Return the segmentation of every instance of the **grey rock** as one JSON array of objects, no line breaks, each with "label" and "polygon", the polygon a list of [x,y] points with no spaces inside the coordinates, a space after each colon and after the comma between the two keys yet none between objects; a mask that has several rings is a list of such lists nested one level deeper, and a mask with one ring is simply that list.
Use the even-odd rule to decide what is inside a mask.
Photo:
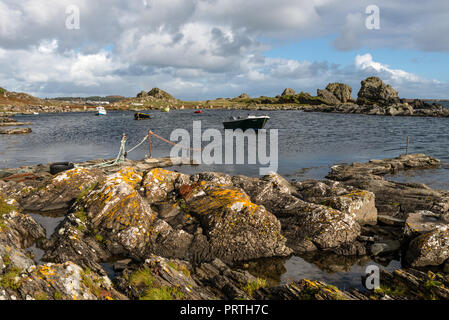
[{"label": "grey rock", "polygon": [[374,243],[370,248],[371,253],[375,256],[382,254],[386,254],[398,251],[400,249],[401,245],[399,241],[395,240],[383,240],[385,241]]}]

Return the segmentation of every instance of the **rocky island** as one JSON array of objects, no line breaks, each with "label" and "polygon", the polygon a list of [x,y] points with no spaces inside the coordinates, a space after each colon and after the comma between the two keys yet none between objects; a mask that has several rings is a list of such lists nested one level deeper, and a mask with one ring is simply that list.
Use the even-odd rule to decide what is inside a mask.
[{"label": "rocky island", "polygon": [[[52,175],[47,165],[0,170],[0,299],[115,299],[119,300],[134,299],[317,299],[321,300],[414,299],[449,299],[449,191],[435,190],[425,185],[389,181],[383,176],[407,170],[421,170],[440,166],[439,160],[422,154],[415,154],[364,163],[334,165],[326,180],[289,181],[277,174],[256,178],[211,172],[189,175],[156,167],[146,162],[128,160],[118,166],[100,169],[84,163],[73,169]],[[394,253],[402,254],[402,267],[393,272],[381,270],[380,287],[374,290],[341,289],[319,280],[300,279],[282,284],[271,284],[263,277],[250,271],[251,262],[263,258],[320,254],[345,258],[369,256],[373,258]],[[38,215],[52,216],[57,214],[62,218],[57,227],[49,232],[35,220]],[[42,252],[39,258],[28,250],[34,246]],[[113,276],[105,268],[105,262],[113,266]]]},{"label": "rocky island", "polygon": [[[274,97],[262,96],[258,98],[252,98],[245,93],[235,98],[218,98],[214,100],[200,101],[184,101],[177,99],[167,92],[158,88],[154,88],[149,91],[142,91],[132,98],[113,98],[114,102],[105,107],[109,110],[132,110],[136,111],[149,110],[159,110],[166,107],[173,109],[222,109],[237,110],[241,109],[248,110],[301,110],[307,112],[318,112],[373,115],[396,116],[445,117],[449,117],[449,110],[436,102],[431,103],[418,99],[409,99],[399,98],[397,91],[377,77],[369,77],[361,82],[361,87],[357,95],[357,99],[352,98],[352,89],[349,85],[341,83],[329,83],[325,89],[318,89],[316,97],[304,92],[297,93],[291,88],[286,88],[281,95]],[[0,95],[0,105],[4,106],[0,111],[5,115],[13,115],[17,113],[27,113],[38,112],[42,113],[65,112],[79,112],[96,110],[94,106],[86,106],[83,101],[79,101],[74,106],[70,101],[48,100],[43,100],[21,93],[14,93],[3,90],[3,102]]]}]

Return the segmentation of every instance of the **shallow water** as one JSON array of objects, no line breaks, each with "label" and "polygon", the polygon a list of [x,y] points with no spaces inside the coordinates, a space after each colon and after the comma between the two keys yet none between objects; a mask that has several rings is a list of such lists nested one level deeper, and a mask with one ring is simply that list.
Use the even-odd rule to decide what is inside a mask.
[{"label": "shallow water", "polygon": [[[279,129],[279,173],[293,179],[323,179],[334,164],[344,162],[361,162],[376,158],[395,157],[405,152],[406,136],[410,137],[409,153],[424,153],[440,159],[445,163],[438,169],[411,171],[387,178],[392,180],[425,183],[437,189],[449,189],[449,141],[448,118],[393,117],[315,113],[307,113],[296,111],[257,111],[250,114],[271,116],[266,129]],[[246,116],[248,111],[205,110],[203,114],[197,115],[191,110],[176,110],[169,113],[151,112],[153,118],[149,120],[135,121],[132,112],[110,112],[104,117],[98,117],[91,113],[45,114],[34,116],[16,116],[16,120],[33,122],[31,135],[0,136],[0,168],[64,161],[76,162],[98,158],[114,158],[119,150],[122,133],[126,133],[128,138],[128,149],[140,142],[149,129],[168,139],[172,130],[178,128],[191,129],[194,120],[201,120],[203,130],[210,128],[222,129],[222,122],[232,116]],[[301,257],[290,257],[268,265],[274,269],[272,276],[274,282],[284,282],[289,279],[307,278],[324,280],[341,288],[361,287],[361,278],[367,265],[373,261],[331,261]],[[257,165],[202,165],[172,168],[182,172],[221,171],[234,175],[239,174],[254,176],[259,174]],[[152,149],[153,157],[168,156],[172,146],[153,138]],[[149,153],[147,143],[128,156],[132,159],[141,159]],[[36,217],[47,229],[47,235],[60,222]],[[390,271],[400,267],[400,261],[394,260],[384,266]],[[264,263],[257,262],[252,269],[256,273],[268,268]]]}]

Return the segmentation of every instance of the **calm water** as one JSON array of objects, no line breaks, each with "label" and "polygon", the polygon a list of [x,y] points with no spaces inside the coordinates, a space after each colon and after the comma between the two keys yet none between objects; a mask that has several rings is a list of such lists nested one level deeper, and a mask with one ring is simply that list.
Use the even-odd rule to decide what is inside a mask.
[{"label": "calm water", "polygon": [[[410,137],[409,153],[426,153],[449,163],[449,119],[433,118],[392,117],[314,113],[307,113],[295,111],[278,111],[272,112],[258,111],[251,114],[263,115],[267,113],[271,118],[267,124],[267,129],[279,129],[279,173],[294,178],[323,178],[328,172],[331,165],[342,162],[365,161],[375,158],[394,157],[405,152],[406,136]],[[168,113],[152,112],[153,119],[140,121],[133,120],[133,112],[110,112],[104,117],[98,117],[90,113],[52,114],[44,114],[36,116],[16,116],[16,120],[33,122],[33,133],[25,135],[0,136],[0,168],[13,167],[60,161],[80,161],[97,158],[113,158],[117,155],[122,133],[126,133],[128,138],[128,149],[140,142],[149,129],[168,139],[173,129],[184,128],[191,132],[193,120],[202,120],[202,130],[210,128],[222,129],[222,122],[232,116],[245,116],[248,111],[232,111],[206,110],[202,115],[195,115],[191,110],[180,110]],[[236,174],[259,175],[258,165],[222,165],[208,166],[203,165],[196,167],[185,167],[177,169],[188,173],[214,170]],[[416,173],[413,177],[408,176],[403,178],[424,182],[439,188],[449,188],[449,171],[445,165],[443,168],[429,173],[421,171]],[[171,149],[170,145],[153,138],[153,157],[168,156]],[[128,156],[132,159],[141,159],[148,154],[148,145],[145,144]]]},{"label": "calm water", "polygon": [[[257,111],[250,114],[271,116],[266,129],[279,129],[279,173],[293,179],[322,178],[330,171],[329,166],[343,162],[366,161],[374,158],[395,157],[405,152],[406,136],[410,137],[409,153],[424,153],[441,159],[444,163],[440,169],[414,171],[389,178],[399,181],[408,181],[426,183],[435,188],[449,189],[449,132],[449,119],[409,117],[393,117],[313,113],[307,113],[295,111]],[[138,121],[133,120],[133,112],[110,112],[104,117],[98,117],[91,113],[45,114],[34,116],[15,116],[18,121],[32,121],[33,134],[25,135],[0,136],[0,168],[14,167],[61,161],[70,161],[74,162],[99,158],[113,158],[117,155],[122,133],[126,133],[128,138],[128,149],[140,142],[149,129],[168,139],[173,129],[182,128],[191,131],[193,120],[202,120],[202,129],[215,128],[222,130],[222,122],[233,116],[246,116],[249,111],[233,111],[205,110],[203,114],[197,115],[190,110],[180,110],[168,113],[151,112],[153,119]],[[303,257],[292,257],[277,264],[275,280],[283,282],[289,279],[311,278],[324,280],[341,288],[352,286],[361,287],[360,278],[370,260],[336,262],[320,261]],[[176,167],[177,170],[189,173],[204,171],[219,171],[233,174],[258,175],[258,165],[221,165],[209,166],[201,165],[193,167]],[[153,138],[153,157],[168,156],[172,146]],[[130,159],[141,159],[148,154],[148,144],[144,145],[129,155]],[[398,261],[393,260],[383,266],[393,270],[401,265]]]}]

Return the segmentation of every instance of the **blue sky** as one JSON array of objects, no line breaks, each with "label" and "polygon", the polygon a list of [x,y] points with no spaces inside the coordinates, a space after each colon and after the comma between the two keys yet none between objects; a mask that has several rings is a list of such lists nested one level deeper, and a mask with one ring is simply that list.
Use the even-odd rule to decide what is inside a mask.
[{"label": "blue sky", "polygon": [[361,55],[369,52],[378,60],[388,65],[429,78],[433,78],[449,82],[449,72],[441,72],[444,70],[449,70],[449,54],[446,52],[431,52],[407,49],[395,48],[373,48],[365,47],[355,50],[345,51],[337,50],[333,45],[336,35],[329,36],[312,39],[306,39],[295,42],[276,41],[263,39],[261,41],[273,47],[262,54],[267,57],[315,61],[326,61],[331,57],[331,62],[344,66],[348,66],[352,64],[356,55]]},{"label": "blue sky", "polygon": [[[401,97],[416,98],[449,98],[449,0],[429,0],[424,3],[417,0],[377,0],[379,29],[368,29],[366,22],[373,15],[366,10],[374,3],[370,0],[148,0],[143,1],[111,0],[88,1],[84,0],[23,0],[0,0],[0,86],[12,91],[22,91],[41,97],[107,95],[135,96],[138,92],[156,87],[162,88],[180,99],[197,100],[237,96],[244,92],[252,96],[280,94],[286,87],[315,94],[317,88],[323,88],[330,82],[345,82],[353,87],[353,96],[357,95],[361,80],[369,76],[378,76],[398,90]],[[75,21],[69,8],[77,8],[80,24],[75,28],[66,27]]]}]

